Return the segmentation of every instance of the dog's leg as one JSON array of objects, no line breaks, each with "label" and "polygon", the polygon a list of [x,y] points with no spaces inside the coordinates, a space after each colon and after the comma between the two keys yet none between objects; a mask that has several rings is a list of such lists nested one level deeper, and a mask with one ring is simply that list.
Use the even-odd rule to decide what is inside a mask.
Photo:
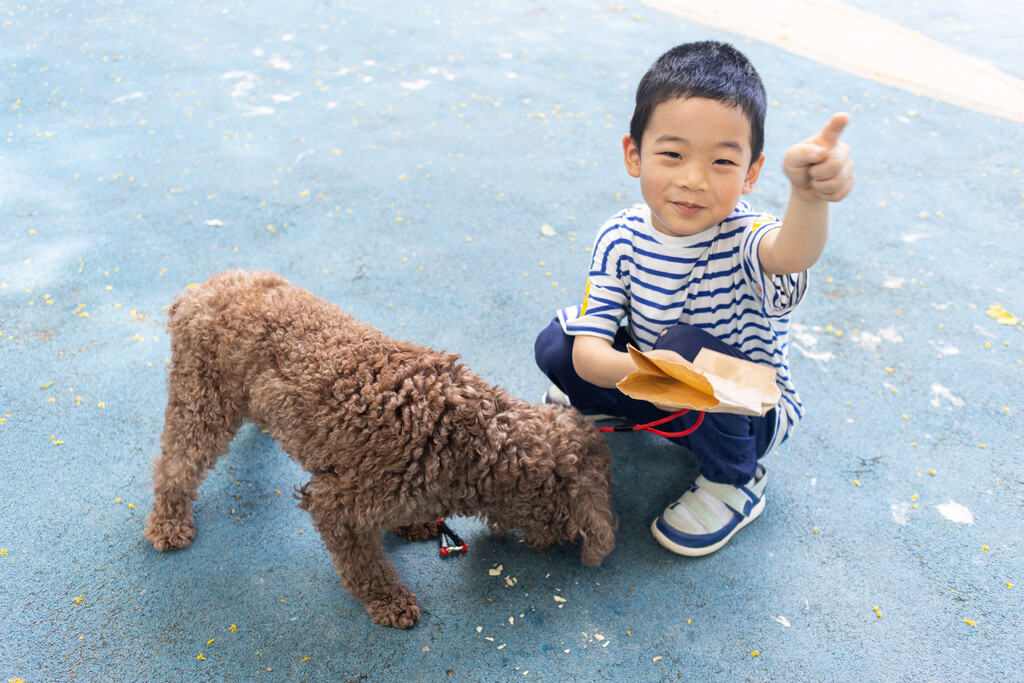
[{"label": "dog's leg", "polygon": [[165,424],[161,440],[162,453],[154,465],[154,500],[152,512],[147,517],[144,535],[158,551],[187,547],[195,535],[192,507],[193,501],[198,498],[198,487],[220,456],[227,452],[231,440],[241,423],[241,417],[224,405],[215,393],[202,402],[185,405],[172,396],[165,411]]},{"label": "dog's leg", "polygon": [[351,595],[362,603],[374,622],[386,626],[409,628],[415,624],[420,615],[415,596],[398,578],[394,567],[387,558],[381,542],[382,529],[357,527],[345,512],[339,499],[336,474],[321,474],[316,476],[301,490],[302,496],[300,506],[309,512],[331,555],[333,563],[344,587]]}]

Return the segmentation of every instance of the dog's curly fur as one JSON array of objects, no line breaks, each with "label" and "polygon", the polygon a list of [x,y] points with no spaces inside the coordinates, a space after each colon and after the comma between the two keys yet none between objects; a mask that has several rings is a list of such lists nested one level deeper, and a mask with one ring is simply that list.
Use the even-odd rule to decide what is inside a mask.
[{"label": "dog's curly fur", "polygon": [[161,455],[154,464],[154,506],[146,521],[145,536],[159,551],[186,547],[195,535],[192,508],[200,484],[245,419],[270,428],[273,438],[313,476],[300,490],[300,506],[309,512],[330,553],[343,584],[378,624],[408,628],[420,617],[415,596],[399,580],[382,547],[381,530],[392,529],[409,540],[436,534],[436,520],[454,515],[479,516],[498,533],[519,527],[527,544],[538,549],[583,536],[582,562],[598,565],[613,548],[616,523],[610,507],[610,456],[601,435],[588,429],[577,411],[523,402],[484,381],[452,355],[393,339],[274,273],[233,271],[215,275],[174,301],[169,313],[172,353]]}]

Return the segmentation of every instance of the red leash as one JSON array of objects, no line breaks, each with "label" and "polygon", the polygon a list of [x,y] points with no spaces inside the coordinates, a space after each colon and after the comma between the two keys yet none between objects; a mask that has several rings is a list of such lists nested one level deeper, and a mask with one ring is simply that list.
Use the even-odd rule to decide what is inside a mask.
[{"label": "red leash", "polygon": [[610,427],[605,427],[597,428],[596,431],[609,432],[640,431],[639,430],[647,431],[658,435],[672,438],[686,436],[692,433],[701,425],[704,418],[704,411],[699,411],[696,421],[692,427],[679,432],[665,432],[653,428],[687,414],[690,409],[684,409],[661,419],[648,423],[640,425],[618,425]]}]

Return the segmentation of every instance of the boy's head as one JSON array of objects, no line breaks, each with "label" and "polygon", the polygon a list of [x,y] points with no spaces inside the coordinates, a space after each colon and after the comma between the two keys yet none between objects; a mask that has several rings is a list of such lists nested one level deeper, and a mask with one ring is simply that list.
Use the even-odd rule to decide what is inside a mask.
[{"label": "boy's head", "polygon": [[704,41],[683,44],[671,49],[656,60],[641,80],[636,93],[636,104],[630,127],[630,135],[638,149],[653,111],[660,103],[679,98],[703,98],[713,100],[741,110],[750,123],[752,163],[759,159],[764,146],[764,124],[767,106],[765,88],[756,70],[746,57],[730,45],[715,41]]}]

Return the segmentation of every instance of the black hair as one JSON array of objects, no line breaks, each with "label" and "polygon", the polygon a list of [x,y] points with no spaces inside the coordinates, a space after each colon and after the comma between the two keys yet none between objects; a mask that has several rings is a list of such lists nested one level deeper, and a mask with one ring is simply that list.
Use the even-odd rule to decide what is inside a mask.
[{"label": "black hair", "polygon": [[663,102],[678,98],[698,97],[710,99],[740,108],[749,121],[751,129],[751,163],[756,162],[763,150],[764,142],[764,122],[767,108],[765,87],[755,68],[745,56],[731,45],[716,41],[702,41],[683,44],[671,49],[659,57],[648,70],[638,85],[635,108],[630,127],[630,135],[638,150],[644,133],[654,109]]}]

